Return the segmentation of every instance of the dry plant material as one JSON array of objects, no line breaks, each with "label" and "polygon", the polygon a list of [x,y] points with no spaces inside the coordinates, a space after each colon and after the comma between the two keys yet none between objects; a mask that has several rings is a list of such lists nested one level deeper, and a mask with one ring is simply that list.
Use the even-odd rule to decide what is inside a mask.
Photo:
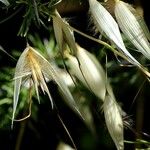
[{"label": "dry plant material", "polygon": [[107,85],[107,92],[104,103],[103,107],[104,113],[106,124],[106,125],[111,136],[117,148],[117,150],[124,150],[124,139],[123,122],[122,116],[121,113],[122,115],[122,110],[120,106],[118,104],[113,93],[111,86],[110,86],[108,82]]},{"label": "dry plant material", "polygon": [[115,15],[120,28],[121,28],[122,31],[129,40],[137,49],[137,51],[141,52],[146,58],[150,59],[150,43],[147,41],[150,40],[150,33],[147,26],[146,25],[143,18],[142,18],[132,6],[122,1],[116,1],[115,8]]},{"label": "dry plant material", "polygon": [[[73,56],[68,54],[67,56],[68,58],[68,62],[70,66],[71,70],[72,73],[92,92],[99,98],[103,101],[104,101],[106,92],[105,81],[105,75],[104,71],[102,67],[99,63],[97,59],[90,53],[78,45],[77,46],[78,50],[77,51],[77,58]],[[77,59],[78,57],[78,61]],[[78,62],[79,60],[79,64]]]},{"label": "dry plant material", "polygon": [[123,42],[119,28],[117,23],[108,11],[96,0],[89,0],[90,10],[93,20],[95,24],[95,25],[100,32],[104,32],[108,38],[109,39],[114,43],[117,47],[128,59],[130,63],[135,65],[137,66],[141,66],[139,62],[129,53],[125,46]]},{"label": "dry plant material", "polygon": [[100,99],[104,102],[103,107],[106,124],[106,125],[111,136],[118,150],[123,150],[124,148],[124,144],[123,139],[124,141],[123,132],[123,122],[121,114],[121,109],[119,105],[118,105],[112,90],[107,80],[105,72],[103,69],[103,68],[96,58],[90,53],[84,49],[77,45],[78,49],[77,54],[78,59],[80,63],[80,67],[76,58],[77,57],[72,56],[68,54],[67,57],[68,57],[68,61],[70,68],[71,72],[90,90]]},{"label": "dry plant material", "polygon": [[75,102],[69,90],[64,81],[60,78],[59,73],[53,66],[53,65],[46,60],[43,56],[30,46],[27,46],[27,47],[21,55],[17,63],[15,71],[14,84],[14,91],[13,108],[12,125],[13,123],[17,106],[19,98],[20,88],[21,90],[21,85],[24,80],[30,80],[31,83],[32,81],[32,85],[34,85],[38,100],[39,100],[39,91],[38,87],[40,87],[44,94],[46,93],[48,96],[51,102],[52,107],[53,109],[53,101],[48,88],[46,84],[46,79],[51,80],[53,80],[58,86],[62,94],[63,97],[64,95],[64,99],[69,106],[79,115],[81,116],[81,115]]},{"label": "dry plant material", "polygon": [[77,49],[74,36],[73,31],[69,28],[69,24],[63,19],[61,17],[57,11],[55,11],[55,15],[51,16],[53,17],[53,26],[56,40],[60,51],[63,52],[64,46],[66,44],[68,45],[70,49],[72,54],[75,55],[76,55]]}]

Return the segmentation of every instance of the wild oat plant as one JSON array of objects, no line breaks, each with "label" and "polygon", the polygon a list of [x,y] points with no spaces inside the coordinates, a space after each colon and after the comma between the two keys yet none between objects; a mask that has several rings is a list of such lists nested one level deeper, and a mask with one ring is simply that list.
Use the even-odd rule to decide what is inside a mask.
[{"label": "wild oat plant", "polygon": [[[139,15],[135,8],[129,4],[119,0],[109,0],[100,2],[96,0],[80,1],[71,1],[51,0],[46,2],[39,0],[20,0],[16,1],[4,0],[0,0],[0,4],[2,11],[16,11],[8,17],[1,19],[0,24],[5,23],[22,11],[24,12],[23,17],[23,21],[18,33],[19,36],[26,40],[26,46],[21,53],[13,50],[11,54],[3,48],[3,45],[0,46],[1,51],[5,53],[12,60],[16,63],[16,67],[11,69],[14,74],[13,80],[8,74],[7,66],[1,69],[1,73],[0,105],[1,115],[0,122],[2,129],[9,125],[13,131],[18,121],[23,122],[29,118],[37,115],[33,105],[39,106],[31,99],[37,99],[39,104],[44,101],[43,94],[50,100],[51,112],[58,109],[57,107],[59,104],[53,93],[49,86],[52,82],[56,84],[57,90],[60,94],[65,102],[87,127],[93,135],[97,134],[96,124],[94,120],[94,114],[99,114],[98,118],[104,116],[103,123],[108,131],[117,150],[123,150],[131,144],[136,149],[150,149],[150,142],[137,135],[149,135],[141,130],[137,131],[132,125],[135,121],[123,109],[124,102],[118,96],[113,93],[113,88],[117,82],[121,94],[127,93],[120,82],[126,81],[128,86],[137,85],[137,91],[135,94],[135,98],[130,101],[129,107],[133,105],[143,87],[140,83],[136,84],[138,80],[144,81],[143,84],[149,83],[150,74],[147,63],[150,58],[150,34],[142,16]],[[86,28],[92,32],[93,36],[75,28],[70,25],[71,19],[66,19],[62,17],[69,6],[71,9],[74,4],[77,12],[79,7],[89,7],[87,12],[82,11],[89,15],[89,21]],[[60,121],[71,141],[72,147],[61,141],[56,150],[67,150],[80,149],[72,137],[61,117],[61,113],[57,114]],[[40,32],[35,35],[31,30],[33,24],[45,32],[49,32],[50,36],[49,40],[40,38]],[[128,139],[124,133],[129,129],[135,137],[135,141]],[[18,119],[20,112],[25,106],[30,113],[24,113],[22,118]],[[80,35],[84,41],[80,47],[80,41],[75,38]],[[87,41],[91,41],[86,49],[83,43]],[[15,150],[20,149],[21,142],[16,144]],[[110,3],[114,5],[110,6],[111,10],[104,7]],[[120,67],[124,73],[118,72]],[[86,94],[93,96],[92,100]],[[135,51],[130,50],[131,46]],[[8,122],[11,118],[12,123]],[[93,110],[98,113],[92,113]],[[116,68],[117,73],[114,73]],[[136,67],[137,72],[134,71]],[[115,74],[114,77],[111,73]],[[35,109],[41,109],[37,107]],[[96,104],[97,108],[93,103]],[[13,107],[11,106],[13,102]],[[101,139],[96,140],[101,141]]]}]

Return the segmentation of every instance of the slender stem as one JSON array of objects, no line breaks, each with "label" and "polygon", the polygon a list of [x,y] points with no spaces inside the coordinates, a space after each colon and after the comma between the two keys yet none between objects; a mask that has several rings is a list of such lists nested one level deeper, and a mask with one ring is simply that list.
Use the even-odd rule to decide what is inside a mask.
[{"label": "slender stem", "polygon": [[61,118],[59,114],[57,114],[58,117],[61,123],[68,135],[75,149],[76,150],[77,150],[77,148],[68,130],[66,126]]},{"label": "slender stem", "polygon": [[0,20],[0,24],[1,24],[7,21],[12,18],[18,13],[20,12],[20,10],[24,7],[21,7],[12,14],[6,18],[1,21]]},{"label": "slender stem", "polygon": [[11,58],[16,61],[18,61],[16,59],[5,50],[4,51],[3,47],[0,46],[0,50],[2,51]]},{"label": "slender stem", "polygon": [[28,120],[24,120],[22,123],[21,121],[20,128],[17,138],[15,148],[15,150],[20,150],[21,148],[20,149],[22,141],[25,130],[26,125],[27,121]]}]

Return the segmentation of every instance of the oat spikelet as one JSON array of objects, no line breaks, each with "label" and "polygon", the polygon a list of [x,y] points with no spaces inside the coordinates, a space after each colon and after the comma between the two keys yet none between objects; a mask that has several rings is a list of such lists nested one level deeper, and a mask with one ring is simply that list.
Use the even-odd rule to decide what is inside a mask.
[{"label": "oat spikelet", "polygon": [[96,0],[89,0],[90,10],[91,14],[96,26],[100,32],[103,31],[106,35],[117,47],[123,54],[127,57],[131,64],[133,64],[141,68],[141,66],[139,62],[129,53],[125,46],[123,42],[119,28],[117,23],[108,11]]},{"label": "oat spikelet", "polygon": [[117,148],[117,150],[124,150],[124,139],[123,134],[124,136],[123,127],[123,122],[121,114],[121,110],[122,111],[120,107],[117,103],[114,96],[111,88],[109,84],[107,87],[108,93],[106,95],[103,107],[104,109],[104,113],[106,124],[106,125],[111,136]]},{"label": "oat spikelet", "polygon": [[39,94],[38,87],[40,87],[42,89],[43,93],[47,93],[48,96],[51,102],[52,107],[53,109],[53,102],[48,88],[46,84],[46,78],[50,80],[52,80],[57,84],[60,89],[61,92],[64,97],[64,99],[69,106],[79,115],[81,116],[77,106],[68,88],[63,80],[62,81],[59,75],[59,71],[56,70],[51,63],[48,62],[43,56],[30,46],[27,46],[27,47],[21,55],[17,63],[15,71],[15,75],[14,80],[15,80],[14,87],[14,91],[13,108],[12,125],[13,123],[17,106],[22,82],[25,78],[32,81],[33,84],[31,85],[34,85],[38,100],[39,100]]},{"label": "oat spikelet", "polygon": [[125,35],[137,49],[140,52],[146,57],[149,59],[150,59],[150,42],[149,44],[148,39],[150,39],[150,33],[145,23],[144,24],[144,19],[139,15],[138,14],[136,10],[130,5],[126,3],[121,1],[117,1],[115,5],[115,15],[118,23],[122,31]]},{"label": "oat spikelet", "polygon": [[75,55],[76,55],[77,49],[74,36],[73,31],[69,28],[68,24],[69,25],[65,20],[61,18],[61,17],[57,11],[56,9],[55,13],[56,14],[52,16],[53,18],[53,26],[56,40],[58,44],[58,46],[61,52],[62,51],[63,53],[64,44],[67,44],[68,45],[70,49],[72,54]]},{"label": "oat spikelet", "polygon": [[[105,75],[104,71],[102,67],[96,58],[90,53],[89,52],[78,45],[77,46],[78,49],[77,54],[78,62],[75,56],[73,56],[68,54],[68,62],[70,66],[71,70],[72,73],[90,90],[98,97],[103,101],[104,101],[106,91],[105,82]],[[79,65],[78,60],[80,63],[80,67]]]}]

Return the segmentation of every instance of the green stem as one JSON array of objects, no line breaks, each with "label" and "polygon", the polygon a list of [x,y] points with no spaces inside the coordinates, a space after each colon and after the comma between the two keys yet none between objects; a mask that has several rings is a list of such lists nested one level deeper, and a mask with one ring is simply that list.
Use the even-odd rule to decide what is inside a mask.
[{"label": "green stem", "polygon": [[27,121],[28,120],[25,120],[21,122],[19,131],[16,142],[15,149],[16,150],[20,150],[21,149],[21,145],[23,137],[24,134]]}]

